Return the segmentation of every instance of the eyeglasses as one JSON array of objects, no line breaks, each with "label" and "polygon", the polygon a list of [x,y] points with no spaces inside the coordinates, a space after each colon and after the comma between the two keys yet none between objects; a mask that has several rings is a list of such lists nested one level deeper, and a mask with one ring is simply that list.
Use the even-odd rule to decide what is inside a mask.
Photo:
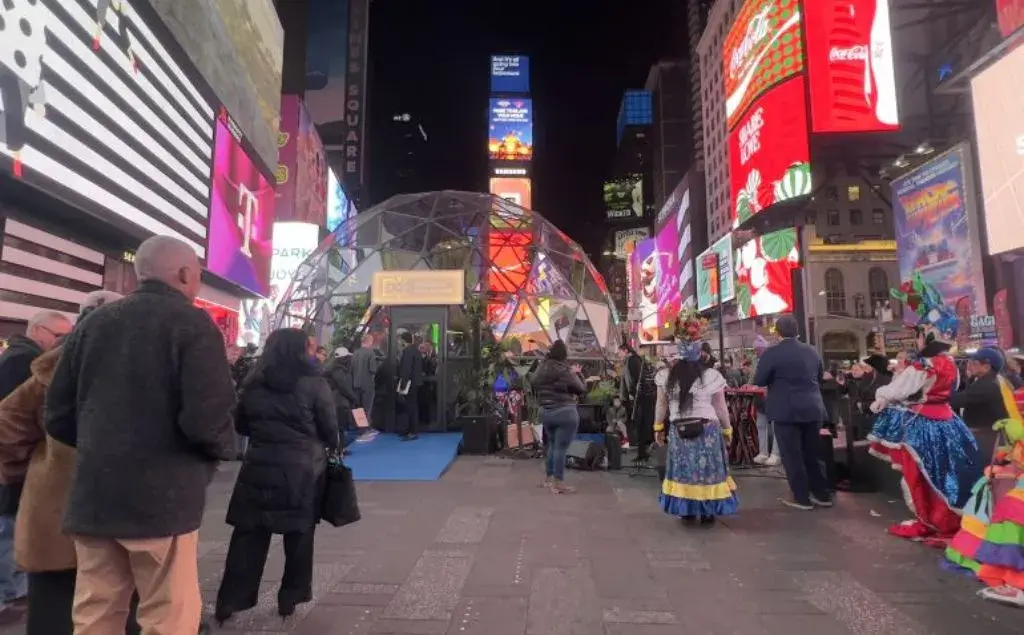
[{"label": "eyeglasses", "polygon": [[57,331],[49,327],[42,325],[38,325],[38,329],[39,328],[51,334],[57,342],[61,342],[70,333],[66,331],[63,332]]}]

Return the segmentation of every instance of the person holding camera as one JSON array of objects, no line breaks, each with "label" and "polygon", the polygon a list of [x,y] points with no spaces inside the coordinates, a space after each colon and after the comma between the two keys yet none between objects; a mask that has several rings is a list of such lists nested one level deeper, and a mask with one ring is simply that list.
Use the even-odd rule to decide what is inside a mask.
[{"label": "person holding camera", "polygon": [[579,426],[580,418],[577,408],[578,397],[586,394],[587,389],[582,376],[582,369],[579,364],[569,364],[566,344],[560,339],[554,342],[547,356],[538,366],[531,380],[540,408],[540,420],[543,425],[547,449],[545,465],[546,475],[543,485],[556,494],[572,493],[576,489],[564,483],[564,476],[567,452]]}]

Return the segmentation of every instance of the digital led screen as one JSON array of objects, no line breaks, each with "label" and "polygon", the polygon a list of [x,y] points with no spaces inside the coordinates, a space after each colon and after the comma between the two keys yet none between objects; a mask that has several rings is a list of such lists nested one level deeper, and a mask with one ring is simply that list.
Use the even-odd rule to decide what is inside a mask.
[{"label": "digital led screen", "polygon": [[[721,289],[722,301],[726,303],[735,297],[735,284],[733,266],[732,234],[727,234],[702,253],[696,257],[696,299],[698,312],[717,306],[719,289]],[[705,257],[712,254],[718,254],[718,273],[716,277],[714,268],[705,267]]]},{"label": "digital led screen", "polygon": [[265,297],[269,294],[270,263],[272,252],[272,231],[274,219],[275,192],[269,180],[256,166],[240,140],[234,134],[226,116],[218,119],[216,128],[210,214],[209,246],[206,265],[209,271],[252,292]]},{"label": "digital led screen", "polygon": [[488,143],[489,159],[497,161],[530,161],[533,156],[532,100],[528,99],[515,99],[491,98],[489,112],[489,139]]},{"label": "digital led screen", "polygon": [[788,228],[751,240],[736,251],[735,260],[737,317],[744,319],[793,311],[794,296],[792,282],[792,271],[800,267],[796,228]]},{"label": "digital led screen", "polygon": [[532,193],[531,180],[527,178],[491,178],[489,184],[489,189],[490,193],[513,203],[526,209],[532,209]]},{"label": "digital led screen", "polygon": [[657,258],[657,308],[659,329],[663,339],[672,333],[682,304],[680,280],[684,264],[680,257],[680,248],[682,244],[679,227],[674,221],[662,226],[655,235],[655,242]]},{"label": "digital led screen", "polygon": [[825,133],[896,131],[900,126],[890,15],[889,0],[805,0],[803,5],[807,45],[807,62],[810,90],[811,119],[814,132]]},{"label": "digital led screen", "polygon": [[490,263],[488,274],[488,288],[493,293],[517,293],[527,282],[530,272],[530,258],[529,247],[533,244],[532,233],[528,231],[498,229],[490,228],[488,235],[488,256]]},{"label": "digital led screen", "polygon": [[735,223],[740,224],[771,205],[812,193],[812,183],[806,111],[805,80],[803,75],[790,79],[761,96],[739,121],[737,127],[729,133],[729,149],[732,214]]},{"label": "digital led screen", "polygon": [[520,55],[495,55],[491,57],[490,88],[491,93],[506,94],[520,93],[525,94],[530,93],[530,70],[529,57]]},{"label": "digital led screen", "polygon": [[278,221],[309,223],[320,226],[325,225],[328,180],[326,155],[321,140],[302,100],[296,95],[281,95],[281,116],[278,137],[278,165],[276,171],[276,195],[275,214]]},{"label": "digital led screen", "polygon": [[1024,86],[1024,47],[1018,47],[972,80],[974,113],[988,249],[990,254],[999,254],[1024,247],[1024,140],[1024,102],[1016,91],[1006,89],[1011,86]]},{"label": "digital led screen", "polygon": [[650,237],[650,230],[644,227],[616,231],[614,235],[614,251],[616,256],[624,258],[633,251],[637,243]]},{"label": "digital led screen", "polygon": [[660,335],[658,308],[658,262],[656,242],[653,237],[636,243],[632,257],[634,259],[637,290],[636,297],[640,320],[639,338],[645,342],[659,341]]},{"label": "digital led screen", "polygon": [[162,37],[163,29],[151,29],[131,0],[124,0],[119,11],[110,3],[100,3],[101,9],[87,10],[81,2],[21,2],[16,9],[0,9],[9,27],[0,34],[0,103],[4,104],[0,126],[0,167],[27,183],[116,225],[129,225],[132,233],[170,235],[185,241],[205,257],[215,114],[208,87],[188,65],[179,64],[177,59],[186,59],[173,39]]},{"label": "digital led screen", "polygon": [[329,231],[334,232],[340,225],[348,220],[354,211],[352,205],[339,180],[336,176],[333,169],[328,169],[328,176],[326,226]]},{"label": "digital led screen", "polygon": [[804,55],[801,31],[800,0],[747,0],[739,10],[723,45],[725,104],[728,130],[735,128],[743,114],[763,93],[784,80],[802,72],[804,68]]},{"label": "digital led screen", "polygon": [[643,217],[644,207],[642,175],[637,174],[622,178],[606,181],[603,185],[603,196],[607,217],[611,219],[635,217]]},{"label": "digital led screen", "polygon": [[1002,36],[1006,38],[1015,33],[1024,23],[1024,0],[996,0],[996,10],[999,29]]}]

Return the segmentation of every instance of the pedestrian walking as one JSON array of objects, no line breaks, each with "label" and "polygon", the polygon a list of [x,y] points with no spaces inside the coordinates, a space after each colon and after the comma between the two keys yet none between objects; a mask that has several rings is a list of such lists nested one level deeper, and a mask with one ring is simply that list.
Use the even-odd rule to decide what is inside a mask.
[{"label": "pedestrian walking", "polygon": [[311,600],[315,528],[320,519],[320,508],[328,452],[340,451],[339,427],[330,385],[310,359],[311,352],[305,335],[300,329],[280,329],[270,334],[256,370],[243,387],[236,422],[238,431],[250,438],[250,447],[243,462],[229,505],[226,520],[233,528],[225,568],[217,597],[215,618],[222,623],[236,613],[256,606],[272,534],[283,534],[285,566],[278,594],[278,613],[284,617],[292,615],[297,605]]},{"label": "pedestrian walking", "polygon": [[139,592],[138,623],[146,635],[179,635],[198,632],[202,610],[198,576],[198,535],[206,500],[206,491],[219,461],[235,458],[236,446],[232,420],[235,398],[222,335],[205,311],[193,305],[201,284],[201,264],[189,244],[167,236],[157,236],[144,241],[136,253],[135,268],[140,287],[124,299],[98,308],[67,337],[46,396],[45,430],[56,441],[77,449],[76,465],[61,529],[73,537],[78,570],[73,611],[75,635],[109,635],[123,631],[133,590]]}]

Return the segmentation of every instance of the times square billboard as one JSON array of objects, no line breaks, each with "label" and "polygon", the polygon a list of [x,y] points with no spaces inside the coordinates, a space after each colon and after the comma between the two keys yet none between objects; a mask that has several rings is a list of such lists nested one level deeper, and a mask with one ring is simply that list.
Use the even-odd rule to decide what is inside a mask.
[{"label": "times square billboard", "polygon": [[490,160],[498,162],[527,162],[533,159],[533,142],[532,101],[527,98],[490,98],[488,116],[489,123],[488,154]]},{"label": "times square billboard", "polygon": [[528,94],[530,90],[530,70],[529,57],[520,55],[492,55],[491,59],[490,80],[490,92],[496,94]]}]

